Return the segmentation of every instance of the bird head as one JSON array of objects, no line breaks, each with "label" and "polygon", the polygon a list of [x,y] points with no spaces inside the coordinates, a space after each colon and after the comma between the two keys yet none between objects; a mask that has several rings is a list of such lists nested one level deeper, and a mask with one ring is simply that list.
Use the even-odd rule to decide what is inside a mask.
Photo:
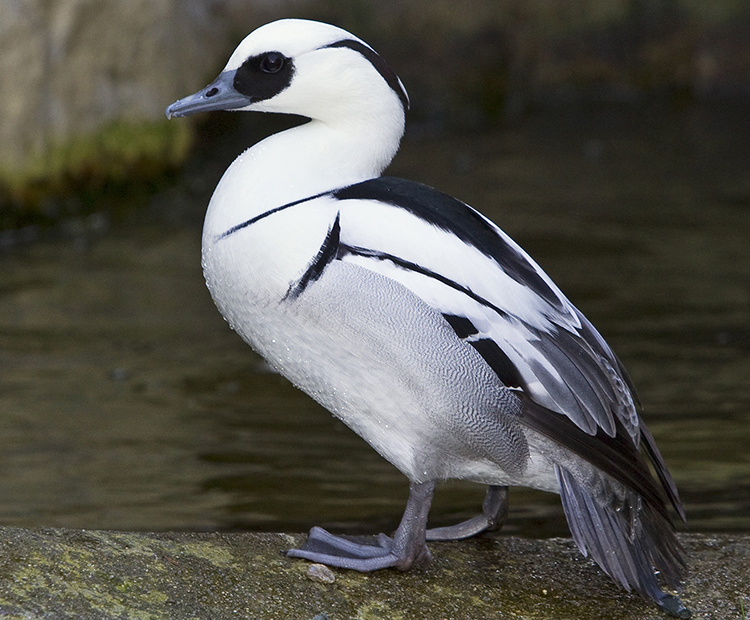
[{"label": "bird head", "polygon": [[403,128],[404,114],[409,104],[408,95],[399,78],[371,47],[347,31],[328,24],[300,19],[284,19],[264,25],[247,36],[239,45],[216,80],[198,92],[175,102],[166,109],[167,118],[178,117],[211,110],[242,110],[294,114],[331,124],[336,124],[355,118],[375,118],[379,124],[388,123]]}]

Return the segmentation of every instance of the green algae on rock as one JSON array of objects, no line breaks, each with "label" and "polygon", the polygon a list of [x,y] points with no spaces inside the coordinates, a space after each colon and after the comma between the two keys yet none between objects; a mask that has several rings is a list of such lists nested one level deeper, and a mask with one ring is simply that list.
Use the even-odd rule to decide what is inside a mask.
[{"label": "green algae on rock", "polygon": [[79,136],[63,142],[53,143],[18,168],[0,168],[0,205],[9,205],[2,226],[7,227],[16,225],[15,219],[22,222],[35,216],[44,217],[39,208],[48,199],[83,193],[94,193],[108,186],[131,184],[156,178],[180,165],[187,156],[192,138],[191,126],[170,123],[165,119],[156,121],[115,121],[101,127],[90,134]]},{"label": "green algae on rock", "polygon": [[[336,569],[334,583],[316,582],[306,576],[310,563],[285,558],[282,551],[300,544],[305,536],[273,533],[138,533],[77,530],[0,528],[0,615],[4,618],[31,618],[101,620],[118,618],[188,620],[193,618],[287,620],[326,617],[330,620],[408,618],[415,620],[507,618],[573,620],[655,620],[666,617],[646,601],[615,586],[590,560],[582,557],[570,539],[533,540],[501,537],[432,544],[434,560],[427,570],[404,573],[394,570],[368,574]],[[750,536],[681,534],[692,563],[683,598],[697,617],[742,618],[742,609],[750,606],[746,584],[750,569]]]}]

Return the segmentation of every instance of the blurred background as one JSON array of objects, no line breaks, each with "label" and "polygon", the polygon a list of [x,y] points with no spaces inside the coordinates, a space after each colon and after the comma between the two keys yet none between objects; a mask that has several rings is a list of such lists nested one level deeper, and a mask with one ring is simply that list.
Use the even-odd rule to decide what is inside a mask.
[{"label": "blurred background", "polygon": [[[462,199],[492,218],[525,248],[601,331],[629,369],[644,405],[644,415],[680,488],[692,531],[750,532],[750,7],[744,0],[431,0],[127,0],[0,0],[0,525],[149,530],[304,530],[315,524],[351,532],[389,531],[399,523],[408,481],[348,429],[270,370],[224,323],[204,287],[200,265],[201,220],[215,184],[234,157],[257,140],[295,121],[263,115],[215,113],[167,122],[164,107],[212,81],[242,37],[263,23],[282,17],[306,17],[335,23],[370,43],[400,75],[413,99],[405,139],[388,173],[427,183]],[[557,496],[514,488],[507,533],[534,536],[568,535]],[[451,481],[439,489],[431,522],[438,526],[471,516],[481,507],[483,488]]]}]

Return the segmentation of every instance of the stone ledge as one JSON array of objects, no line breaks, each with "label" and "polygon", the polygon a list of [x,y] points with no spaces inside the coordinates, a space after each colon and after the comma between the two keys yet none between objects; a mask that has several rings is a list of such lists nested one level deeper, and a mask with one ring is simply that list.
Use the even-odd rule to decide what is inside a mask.
[{"label": "stone ledge", "polygon": [[[0,528],[0,616],[4,618],[151,619],[217,619],[310,620],[327,616],[330,620],[383,618],[394,619],[475,619],[482,618],[646,620],[666,617],[652,605],[619,589],[590,561],[581,557],[570,539],[531,540],[503,537],[430,544],[435,559],[428,570],[405,573],[387,570],[368,575],[334,569],[335,581],[327,583],[308,577],[309,562],[286,559],[282,550],[303,543],[305,535],[264,533],[140,533],[79,530]],[[683,598],[695,618],[739,618],[750,609],[750,536],[684,534],[679,536],[688,550],[691,568]]]}]

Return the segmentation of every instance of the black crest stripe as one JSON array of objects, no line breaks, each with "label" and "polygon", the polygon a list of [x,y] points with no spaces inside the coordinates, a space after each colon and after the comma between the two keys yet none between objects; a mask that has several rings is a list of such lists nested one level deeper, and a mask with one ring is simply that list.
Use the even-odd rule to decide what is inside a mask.
[{"label": "black crest stripe", "polygon": [[340,220],[340,214],[337,214],[335,221],[329,230],[324,240],[315,257],[299,280],[291,285],[283,300],[293,299],[293,300],[300,296],[308,286],[319,278],[327,266],[337,255],[339,249],[340,231],[341,233]]},{"label": "black crest stripe", "polygon": [[408,96],[397,75],[378,53],[366,45],[358,41],[349,39],[346,39],[324,46],[330,48],[337,48],[344,47],[349,48],[359,53],[368,60],[398,96],[406,112],[409,108],[410,104]]}]

